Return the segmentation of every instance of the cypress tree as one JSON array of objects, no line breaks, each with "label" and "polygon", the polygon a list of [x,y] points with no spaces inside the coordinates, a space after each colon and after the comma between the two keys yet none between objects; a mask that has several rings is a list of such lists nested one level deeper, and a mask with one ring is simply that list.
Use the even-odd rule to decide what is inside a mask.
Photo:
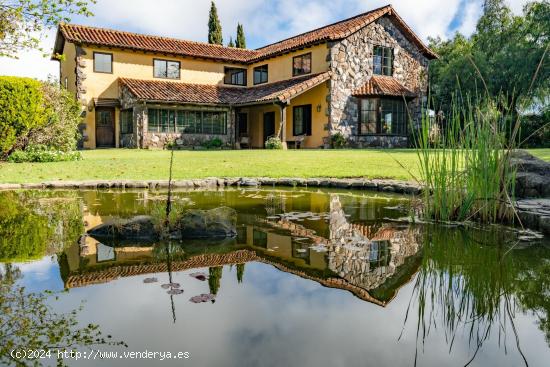
[{"label": "cypress tree", "polygon": [[212,0],[211,5],[208,26],[209,31],[208,36],[208,43],[213,44],[223,45],[222,26],[217,13],[217,9],[214,2]]},{"label": "cypress tree", "polygon": [[235,45],[233,41],[232,37],[230,37],[230,40],[228,44],[228,47],[235,47]]},{"label": "cypress tree", "polygon": [[242,24],[239,23],[237,27],[237,31],[236,46],[237,48],[241,48],[245,49],[246,47],[246,41],[244,31]]}]

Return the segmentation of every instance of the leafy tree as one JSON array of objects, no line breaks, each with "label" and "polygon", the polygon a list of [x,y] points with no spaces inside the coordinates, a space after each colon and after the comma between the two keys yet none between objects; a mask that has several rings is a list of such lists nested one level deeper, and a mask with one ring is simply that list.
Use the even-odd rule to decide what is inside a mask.
[{"label": "leafy tree", "polygon": [[231,36],[230,39],[230,40],[228,44],[228,47],[235,47],[235,44]]},{"label": "leafy tree", "polygon": [[221,279],[222,277],[223,267],[210,267],[209,270],[209,276],[208,281],[210,292],[211,294],[216,295],[217,295],[218,291],[219,291]]},{"label": "leafy tree", "polygon": [[217,9],[215,4],[212,0],[210,11],[208,25],[209,32],[208,35],[208,43],[213,44],[223,45],[222,27],[217,13]]},{"label": "leafy tree", "polygon": [[46,123],[49,112],[46,103],[42,90],[42,86],[40,82],[29,78],[9,77],[0,77],[0,158],[7,155],[13,148],[19,138],[26,135],[32,130],[42,126]]},{"label": "leafy tree", "polygon": [[548,52],[550,32],[550,1],[544,0],[527,4],[521,16],[514,16],[503,0],[486,0],[484,4],[484,12],[477,25],[475,33],[469,38],[459,34],[449,41],[430,39],[430,46],[440,55],[440,59],[433,62],[430,68],[431,93],[435,101],[435,108],[448,109],[454,93],[493,97],[504,95],[507,99],[504,103],[515,112],[519,111],[524,105],[532,103],[534,97],[544,101],[549,94],[550,69],[548,59]]},{"label": "leafy tree", "polygon": [[244,32],[243,25],[239,23],[237,27],[237,33],[236,44],[235,44],[237,48],[240,48],[245,49],[246,47],[246,41]]},{"label": "leafy tree", "polygon": [[92,15],[89,9],[89,4],[97,2],[94,0],[63,0],[59,1],[49,0],[0,0],[0,56],[6,56],[16,58],[18,52],[31,49],[38,49],[44,52],[39,46],[42,34],[46,30],[55,27],[61,22],[70,22],[70,15],[81,15],[88,16]]},{"label": "leafy tree", "polygon": [[26,354],[22,351],[35,350],[52,350],[50,354],[42,355],[52,361],[56,360],[58,366],[65,366],[63,355],[56,352],[77,352],[76,348],[104,345],[126,345],[124,342],[111,342],[111,336],[103,336],[97,325],[91,324],[81,327],[77,319],[78,312],[83,310],[82,306],[67,313],[57,313],[53,311],[51,303],[58,299],[58,295],[52,292],[36,293],[29,293],[16,281],[22,277],[19,269],[10,264],[5,264],[3,271],[0,271],[0,331],[0,364],[4,365],[25,366],[31,365],[38,366],[45,362]]},{"label": "leafy tree", "polygon": [[237,272],[237,277],[238,283],[242,283],[243,281],[244,275],[245,265],[244,263],[242,264],[237,264],[236,268]]},{"label": "leafy tree", "polygon": [[43,91],[45,102],[50,112],[47,120],[44,125],[31,130],[24,140],[20,145],[35,144],[39,144],[65,152],[75,150],[80,136],[78,129],[81,119],[81,106],[72,94],[63,88],[59,88],[59,84],[54,81],[50,81],[43,84]]}]

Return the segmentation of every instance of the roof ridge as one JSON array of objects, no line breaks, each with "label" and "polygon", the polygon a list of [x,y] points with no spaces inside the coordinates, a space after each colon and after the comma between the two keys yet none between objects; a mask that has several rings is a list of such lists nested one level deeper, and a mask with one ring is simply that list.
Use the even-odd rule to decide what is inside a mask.
[{"label": "roof ridge", "polygon": [[260,51],[268,47],[302,36],[333,26],[355,19],[362,17],[374,12],[379,11],[385,8],[389,8],[393,9],[391,4],[389,4],[384,6],[364,12],[355,16],[337,21],[317,28],[286,38],[255,49],[255,51]]},{"label": "roof ridge", "polygon": [[90,29],[109,32],[113,32],[126,35],[146,37],[158,39],[162,40],[166,40],[180,42],[185,42],[198,45],[232,50],[243,51],[255,54],[258,52],[252,49],[245,49],[220,45],[216,44],[212,44],[205,42],[191,40],[173,37],[163,36],[151,34],[142,33],[126,31],[111,28],[92,26],[80,24],[72,23],[68,23],[62,22],[58,25],[62,28],[65,27],[77,27]]}]

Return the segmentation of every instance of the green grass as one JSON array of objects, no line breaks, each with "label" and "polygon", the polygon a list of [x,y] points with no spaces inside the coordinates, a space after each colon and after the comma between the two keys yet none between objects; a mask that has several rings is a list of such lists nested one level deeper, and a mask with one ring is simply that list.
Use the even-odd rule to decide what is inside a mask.
[{"label": "green grass", "polygon": [[[239,151],[175,151],[174,178],[179,179],[215,177],[262,177],[329,177],[342,178],[351,177],[390,178],[402,180],[413,180],[407,170],[418,176],[417,163],[418,157],[414,150],[297,150],[279,151],[257,150],[243,150]],[[124,179],[139,180],[168,179],[169,151],[149,150],[120,150],[119,149],[82,151],[84,160],[75,162],[35,163],[0,163],[0,183],[28,183],[61,180],[74,180],[78,181],[91,180]],[[550,161],[550,149],[534,151],[540,157]],[[398,161],[407,169],[401,167]]]},{"label": "green grass", "polygon": [[550,148],[547,148],[543,149],[532,149],[528,150],[530,153],[539,158],[547,162],[550,162]]}]

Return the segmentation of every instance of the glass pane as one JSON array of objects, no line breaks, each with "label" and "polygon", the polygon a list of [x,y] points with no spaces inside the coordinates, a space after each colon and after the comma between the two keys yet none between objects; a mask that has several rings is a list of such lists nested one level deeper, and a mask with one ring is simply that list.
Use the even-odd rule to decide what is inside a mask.
[{"label": "glass pane", "polygon": [[301,108],[295,108],[294,113],[294,135],[303,135],[305,131],[304,130],[304,118],[303,109]]},{"label": "glass pane", "polygon": [[112,73],[112,55],[108,54],[95,53],[94,56],[94,67],[95,71],[100,72]]},{"label": "glass pane", "polygon": [[158,130],[158,110],[156,109],[149,109],[148,112],[148,131],[151,132],[157,132]]},{"label": "glass pane", "polygon": [[167,62],[167,77],[173,79],[179,79],[180,77],[179,72],[180,74],[180,66],[179,62]]},{"label": "glass pane", "polygon": [[382,60],[381,56],[379,56],[375,55],[374,58],[373,63],[374,61],[374,74],[380,75],[381,73],[382,75]]},{"label": "glass pane", "polygon": [[168,132],[168,110],[163,110],[160,110],[160,131],[164,133],[167,132]]},{"label": "glass pane", "polygon": [[166,78],[167,76],[167,68],[166,61],[160,60],[154,60],[154,76],[158,78]]},{"label": "glass pane", "polygon": [[169,111],[168,131],[169,132],[173,133],[175,130],[176,115],[176,111],[172,110]]},{"label": "glass pane", "polygon": [[202,130],[202,133],[207,134],[211,134],[212,132],[212,113],[208,112],[204,112],[206,113],[203,113]]},{"label": "glass pane", "polygon": [[311,55],[306,55],[305,57],[304,55],[303,65],[303,69],[304,73],[310,73],[311,71]]}]

